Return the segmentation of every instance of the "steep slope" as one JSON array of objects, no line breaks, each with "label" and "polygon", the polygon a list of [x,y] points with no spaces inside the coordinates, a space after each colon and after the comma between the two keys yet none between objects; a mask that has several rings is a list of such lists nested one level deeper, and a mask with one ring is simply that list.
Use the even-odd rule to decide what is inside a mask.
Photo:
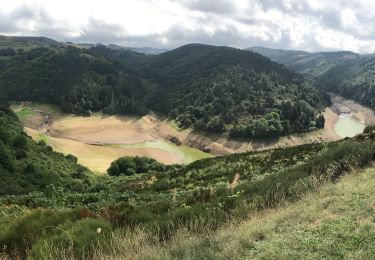
[{"label": "steep slope", "polygon": [[248,49],[260,53],[288,67],[292,70],[302,74],[307,78],[310,79],[317,88],[330,92],[334,92],[359,102],[374,109],[375,108],[374,85],[375,60],[374,55],[360,55],[350,52],[331,52],[311,53],[296,51],[278,50],[265,48],[255,47]]},{"label": "steep slope", "polygon": [[308,130],[317,127],[321,127],[321,122],[316,121],[319,111],[326,103],[317,90],[311,87],[295,74],[283,67],[258,54],[227,47],[219,47],[197,44],[190,44],[162,54],[147,56],[128,51],[112,50],[101,47],[92,50],[108,58],[131,68],[144,77],[158,83],[160,87],[156,90],[156,102],[151,106],[153,110],[168,114],[172,117],[183,127],[193,126],[198,129],[220,132],[227,130],[234,136],[263,137]]},{"label": "steep slope", "polygon": [[375,110],[375,57],[365,62],[359,62],[348,64],[343,64],[342,66],[338,66],[329,71],[318,80],[316,84],[320,87],[329,91],[336,92],[346,97],[357,101],[362,104],[367,106]]},{"label": "steep slope", "polygon": [[179,259],[185,258],[192,259],[341,259],[345,258],[362,259],[370,259],[374,258],[375,245],[374,247],[375,230],[373,224],[374,208],[373,204],[375,197],[372,191],[375,189],[375,168],[370,168],[345,177],[336,184],[328,184],[321,188],[318,194],[309,194],[297,203],[279,207],[275,210],[270,210],[255,216],[249,220],[243,222],[231,224],[215,233],[195,236],[186,232],[179,233],[169,245],[161,247],[150,246],[135,254],[134,258],[142,258]]},{"label": "steep slope", "polygon": [[85,191],[88,185],[90,185],[93,174],[89,170],[82,166],[77,164],[77,158],[71,155],[65,156],[61,154],[53,152],[51,147],[48,147],[44,142],[36,143],[23,132],[23,128],[16,115],[9,109],[1,106],[0,113],[0,196],[15,194],[25,194],[30,192],[44,190],[48,186],[54,185],[63,186],[69,189],[77,191]]},{"label": "steep slope", "polygon": [[108,113],[143,114],[147,113],[146,98],[146,82],[123,67],[119,67],[104,58],[86,50],[73,47],[59,47],[55,48],[37,48],[27,52],[19,54],[0,65],[0,90],[12,100],[27,100],[57,104],[66,112],[89,115],[91,111],[104,110]]}]

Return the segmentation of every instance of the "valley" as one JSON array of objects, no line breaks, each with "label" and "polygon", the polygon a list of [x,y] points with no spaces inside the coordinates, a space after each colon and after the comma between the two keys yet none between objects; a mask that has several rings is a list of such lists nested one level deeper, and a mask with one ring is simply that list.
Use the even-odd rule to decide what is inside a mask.
[{"label": "valley", "polygon": [[375,147],[375,123],[373,85],[373,57],[345,51],[312,53],[261,48],[240,49],[191,43],[168,51],[146,48],[125,48],[115,45],[63,43],[38,37],[5,37],[0,38],[0,76],[0,215],[0,259],[185,259],[220,259],[317,258],[342,259],[348,257],[372,259],[374,255],[373,199]]},{"label": "valley", "polygon": [[334,141],[346,137],[351,137],[362,132],[365,126],[375,123],[375,116],[373,111],[357,103],[332,94],[333,105],[325,110],[324,115],[326,123],[323,129],[299,134],[293,134],[276,139],[256,140],[241,140],[230,138],[226,135],[210,134],[189,129],[181,130],[171,120],[152,114],[141,117],[119,116],[109,116],[98,113],[94,113],[91,117],[76,116],[62,113],[59,108],[54,106],[27,102],[22,102],[12,107],[23,123],[25,132],[37,141],[43,140],[55,150],[64,154],[72,154],[77,157],[79,162],[98,174],[103,174],[114,160],[122,156],[144,156],[152,158],[165,164],[187,164],[200,159],[229,154],[286,147],[304,144]]}]

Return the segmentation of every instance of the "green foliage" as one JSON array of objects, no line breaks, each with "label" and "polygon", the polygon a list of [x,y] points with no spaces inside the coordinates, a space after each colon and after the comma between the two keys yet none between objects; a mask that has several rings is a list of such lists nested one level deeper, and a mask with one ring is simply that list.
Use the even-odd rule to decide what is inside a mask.
[{"label": "green foliage", "polygon": [[[333,143],[323,144],[312,144],[288,148],[246,153],[201,160],[182,167],[169,167],[158,165],[152,160],[144,158],[122,158],[114,163],[122,176],[109,176],[95,177],[87,189],[83,190],[75,188],[76,183],[72,182],[73,176],[65,175],[58,183],[53,179],[49,179],[49,184],[35,192],[21,195],[0,197],[0,205],[17,205],[21,207],[37,208],[41,207],[55,209],[46,211],[36,209],[25,215],[16,212],[7,214],[21,214],[21,216],[3,223],[5,233],[0,236],[2,242],[11,251],[24,252],[29,249],[35,257],[40,258],[50,252],[58,252],[67,248],[72,248],[71,256],[87,258],[96,247],[104,248],[108,240],[107,234],[113,229],[130,229],[139,228],[164,240],[168,239],[176,230],[181,228],[197,232],[204,230],[218,228],[229,219],[246,217],[250,213],[264,208],[276,206],[279,202],[297,200],[306,192],[316,189],[322,182],[335,181],[353,168],[365,167],[375,159],[375,144],[372,128],[368,127],[363,135]],[[39,175],[41,166],[31,160],[26,168],[28,175]],[[97,212],[97,214],[87,210],[60,211],[59,208],[76,208],[87,207]],[[270,113],[265,119],[272,121],[278,119],[276,114]],[[95,232],[99,226],[105,231],[102,236]],[[126,176],[130,166],[135,175]],[[100,214],[101,219],[80,219],[88,217],[97,218]],[[61,160],[66,157],[59,157],[55,160]],[[25,228],[26,223],[31,224]]]},{"label": "green foliage", "polygon": [[122,157],[118,159],[111,163],[111,165],[107,171],[109,175],[114,176],[125,175],[130,176],[136,174],[142,173],[146,173],[150,171],[160,171],[165,169],[164,165],[151,158],[145,157],[129,157],[125,156],[127,157]]},{"label": "green foliage", "polygon": [[14,49],[10,48],[5,48],[7,49],[0,49],[0,56],[14,56],[16,53]]},{"label": "green foliage", "polygon": [[[0,91],[11,100],[26,100],[52,103],[61,107],[63,111],[89,116],[92,111],[102,111],[109,114],[117,113],[143,115],[151,110],[172,117],[182,127],[193,127],[200,130],[216,132],[223,132],[232,129],[246,129],[232,135],[250,137],[277,136],[282,134],[312,130],[319,126],[316,121],[318,110],[327,103],[325,97],[296,74],[258,54],[233,48],[191,44],[157,55],[145,55],[118,48],[112,49],[102,46],[86,49],[58,46],[46,48],[42,47],[20,52],[0,66]],[[269,125],[261,118],[274,111],[280,115],[280,123],[276,120]],[[292,117],[283,110],[285,104],[290,104],[291,109],[296,111],[298,118]],[[311,111],[300,111],[297,104],[301,101],[305,101]],[[255,127],[249,127],[252,120]],[[28,112],[24,110],[21,115]]]},{"label": "green foliage", "polygon": [[374,98],[375,94],[374,90],[375,82],[374,70],[375,66],[375,59],[366,56],[354,61],[344,63],[334,67],[319,78],[317,80],[316,85],[321,88],[328,91],[337,93],[343,96],[354,100],[373,109],[375,108],[375,100]]},{"label": "green foliage", "polygon": [[44,209],[38,209],[40,210],[35,210],[30,213],[26,214],[15,219],[11,222],[7,229],[1,232],[0,240],[0,244],[9,246],[6,248],[10,253],[14,250],[20,250],[24,251],[42,237],[46,236],[55,232],[59,225],[73,220],[78,218],[77,214],[71,211],[62,212]]},{"label": "green foliage", "polygon": [[[232,135],[250,137],[273,136],[293,132],[310,130],[315,127],[317,109],[326,104],[327,100],[318,91],[307,84],[300,78],[283,67],[257,54],[226,47],[217,47],[195,44],[191,44],[159,55],[149,56],[122,50],[110,50],[102,46],[91,49],[110,59],[132,68],[145,78],[150,78],[160,86],[156,90],[155,97],[151,97],[150,109],[167,114],[171,117],[175,118],[180,127],[193,127],[200,130],[219,132],[241,128],[246,130]],[[283,130],[276,121],[267,127],[261,118],[274,110],[278,111]],[[304,114],[296,119],[283,111],[282,107],[286,102],[295,109],[297,114]],[[313,114],[298,110],[298,101],[306,101]],[[247,125],[259,120],[258,128],[253,128]],[[259,132],[265,128],[267,128],[267,132]]]},{"label": "green foliage", "polygon": [[85,190],[91,182],[93,174],[88,170],[77,164],[77,158],[70,156],[65,157],[63,154],[53,152],[50,147],[46,146],[43,142],[37,144],[24,134],[22,126],[15,115],[8,108],[0,108],[0,184],[2,188],[0,191],[0,195],[23,194],[35,191],[41,190],[49,184],[54,184],[67,187],[73,190]]},{"label": "green foliage", "polygon": [[17,55],[5,64],[3,69],[0,68],[0,76],[1,80],[0,87],[1,91],[13,100],[27,100],[52,103],[59,106],[66,112],[87,115],[92,111],[104,110],[109,113],[142,114],[147,112],[145,101],[145,87],[142,80],[137,76],[131,74],[128,69],[116,67],[113,63],[87,50],[71,47],[58,47],[50,49],[42,48],[37,48]]},{"label": "green foliage", "polygon": [[[104,249],[110,250],[108,243],[111,233],[111,227],[110,223],[102,219],[85,218],[72,223],[59,226],[60,232],[54,232],[54,234],[38,240],[32,247],[31,254],[35,259],[42,259],[47,256],[52,257],[48,254],[52,251],[62,251],[67,248],[71,248],[76,259],[86,259],[90,258],[90,253],[99,248],[104,251]],[[54,256],[57,258],[60,256],[56,255]]]}]

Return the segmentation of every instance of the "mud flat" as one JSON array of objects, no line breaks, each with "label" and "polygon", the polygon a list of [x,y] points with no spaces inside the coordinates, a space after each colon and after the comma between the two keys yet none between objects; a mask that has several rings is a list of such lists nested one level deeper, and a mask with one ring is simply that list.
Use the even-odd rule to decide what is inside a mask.
[{"label": "mud flat", "polygon": [[[104,173],[109,167],[111,162],[122,156],[147,156],[165,164],[184,164],[205,158],[213,157],[213,155],[191,147],[181,144],[177,137],[169,135],[165,136],[160,134],[159,128],[163,125],[173,132],[173,126],[167,121],[162,121],[151,115],[138,118],[129,117],[107,116],[97,113],[89,117],[75,116],[61,113],[58,109],[44,105],[26,102],[20,104],[12,105],[12,109],[17,113],[24,126],[24,131],[35,140],[43,140],[56,151],[77,156],[79,162],[83,165],[98,173]],[[178,144],[171,142],[171,140],[178,141]]]},{"label": "mud flat", "polygon": [[335,128],[340,118],[340,113],[351,115],[366,125],[375,123],[375,116],[372,110],[339,96],[332,96],[333,105],[324,110],[325,128],[306,133],[288,135],[277,139],[259,140],[233,140],[224,135],[210,134],[194,131],[190,129],[181,130],[176,127],[173,121],[150,114],[143,117],[108,116],[96,113],[90,117],[86,117],[64,114],[55,107],[41,104],[23,103],[11,106],[13,110],[18,114],[25,127],[25,131],[36,140],[43,139],[57,151],[67,154],[72,154],[78,157],[80,163],[97,172],[103,173],[116,158],[123,156],[148,156],[166,164],[176,164],[189,163],[196,160],[213,156],[291,146],[312,143],[335,141],[344,137],[338,134]]}]

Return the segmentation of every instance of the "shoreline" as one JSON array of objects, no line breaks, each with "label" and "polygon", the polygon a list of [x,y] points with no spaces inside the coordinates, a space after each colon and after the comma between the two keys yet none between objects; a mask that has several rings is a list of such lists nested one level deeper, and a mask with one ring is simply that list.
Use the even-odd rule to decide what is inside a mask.
[{"label": "shoreline", "polygon": [[[343,97],[338,95],[330,94],[335,96],[332,97],[333,102],[344,108],[349,109],[354,116],[359,119],[360,122],[366,125],[374,125],[375,123],[375,114],[373,110],[358,103],[352,100],[346,99]],[[339,109],[340,111],[340,108],[336,108]]]},{"label": "shoreline", "polygon": [[[44,134],[49,143],[59,152],[66,154],[70,153],[78,157],[82,164],[97,171],[104,172],[111,162],[121,156],[148,156],[166,164],[183,164],[183,157],[158,148],[119,148],[107,146],[113,144],[131,144],[154,141],[173,143],[172,140],[177,140],[181,145],[205,151],[217,156],[253,151],[257,151],[313,143],[334,141],[342,139],[335,133],[335,125],[339,117],[339,113],[344,109],[348,110],[362,122],[375,123],[375,115],[373,111],[350,100],[345,99],[339,96],[332,96],[333,105],[326,108],[323,113],[325,120],[325,127],[311,132],[283,136],[278,139],[260,140],[234,140],[222,135],[197,132],[190,129],[180,130],[169,120],[158,117],[152,113],[140,118],[121,116],[109,116],[96,113],[90,117],[75,116],[62,113],[55,109],[50,111],[48,105],[36,104],[25,102],[18,106],[12,105],[14,111],[30,106],[34,113],[22,119],[26,132],[35,139],[40,135]],[[102,162],[95,162],[95,157],[100,157]],[[98,163],[103,165],[98,167]]]}]

